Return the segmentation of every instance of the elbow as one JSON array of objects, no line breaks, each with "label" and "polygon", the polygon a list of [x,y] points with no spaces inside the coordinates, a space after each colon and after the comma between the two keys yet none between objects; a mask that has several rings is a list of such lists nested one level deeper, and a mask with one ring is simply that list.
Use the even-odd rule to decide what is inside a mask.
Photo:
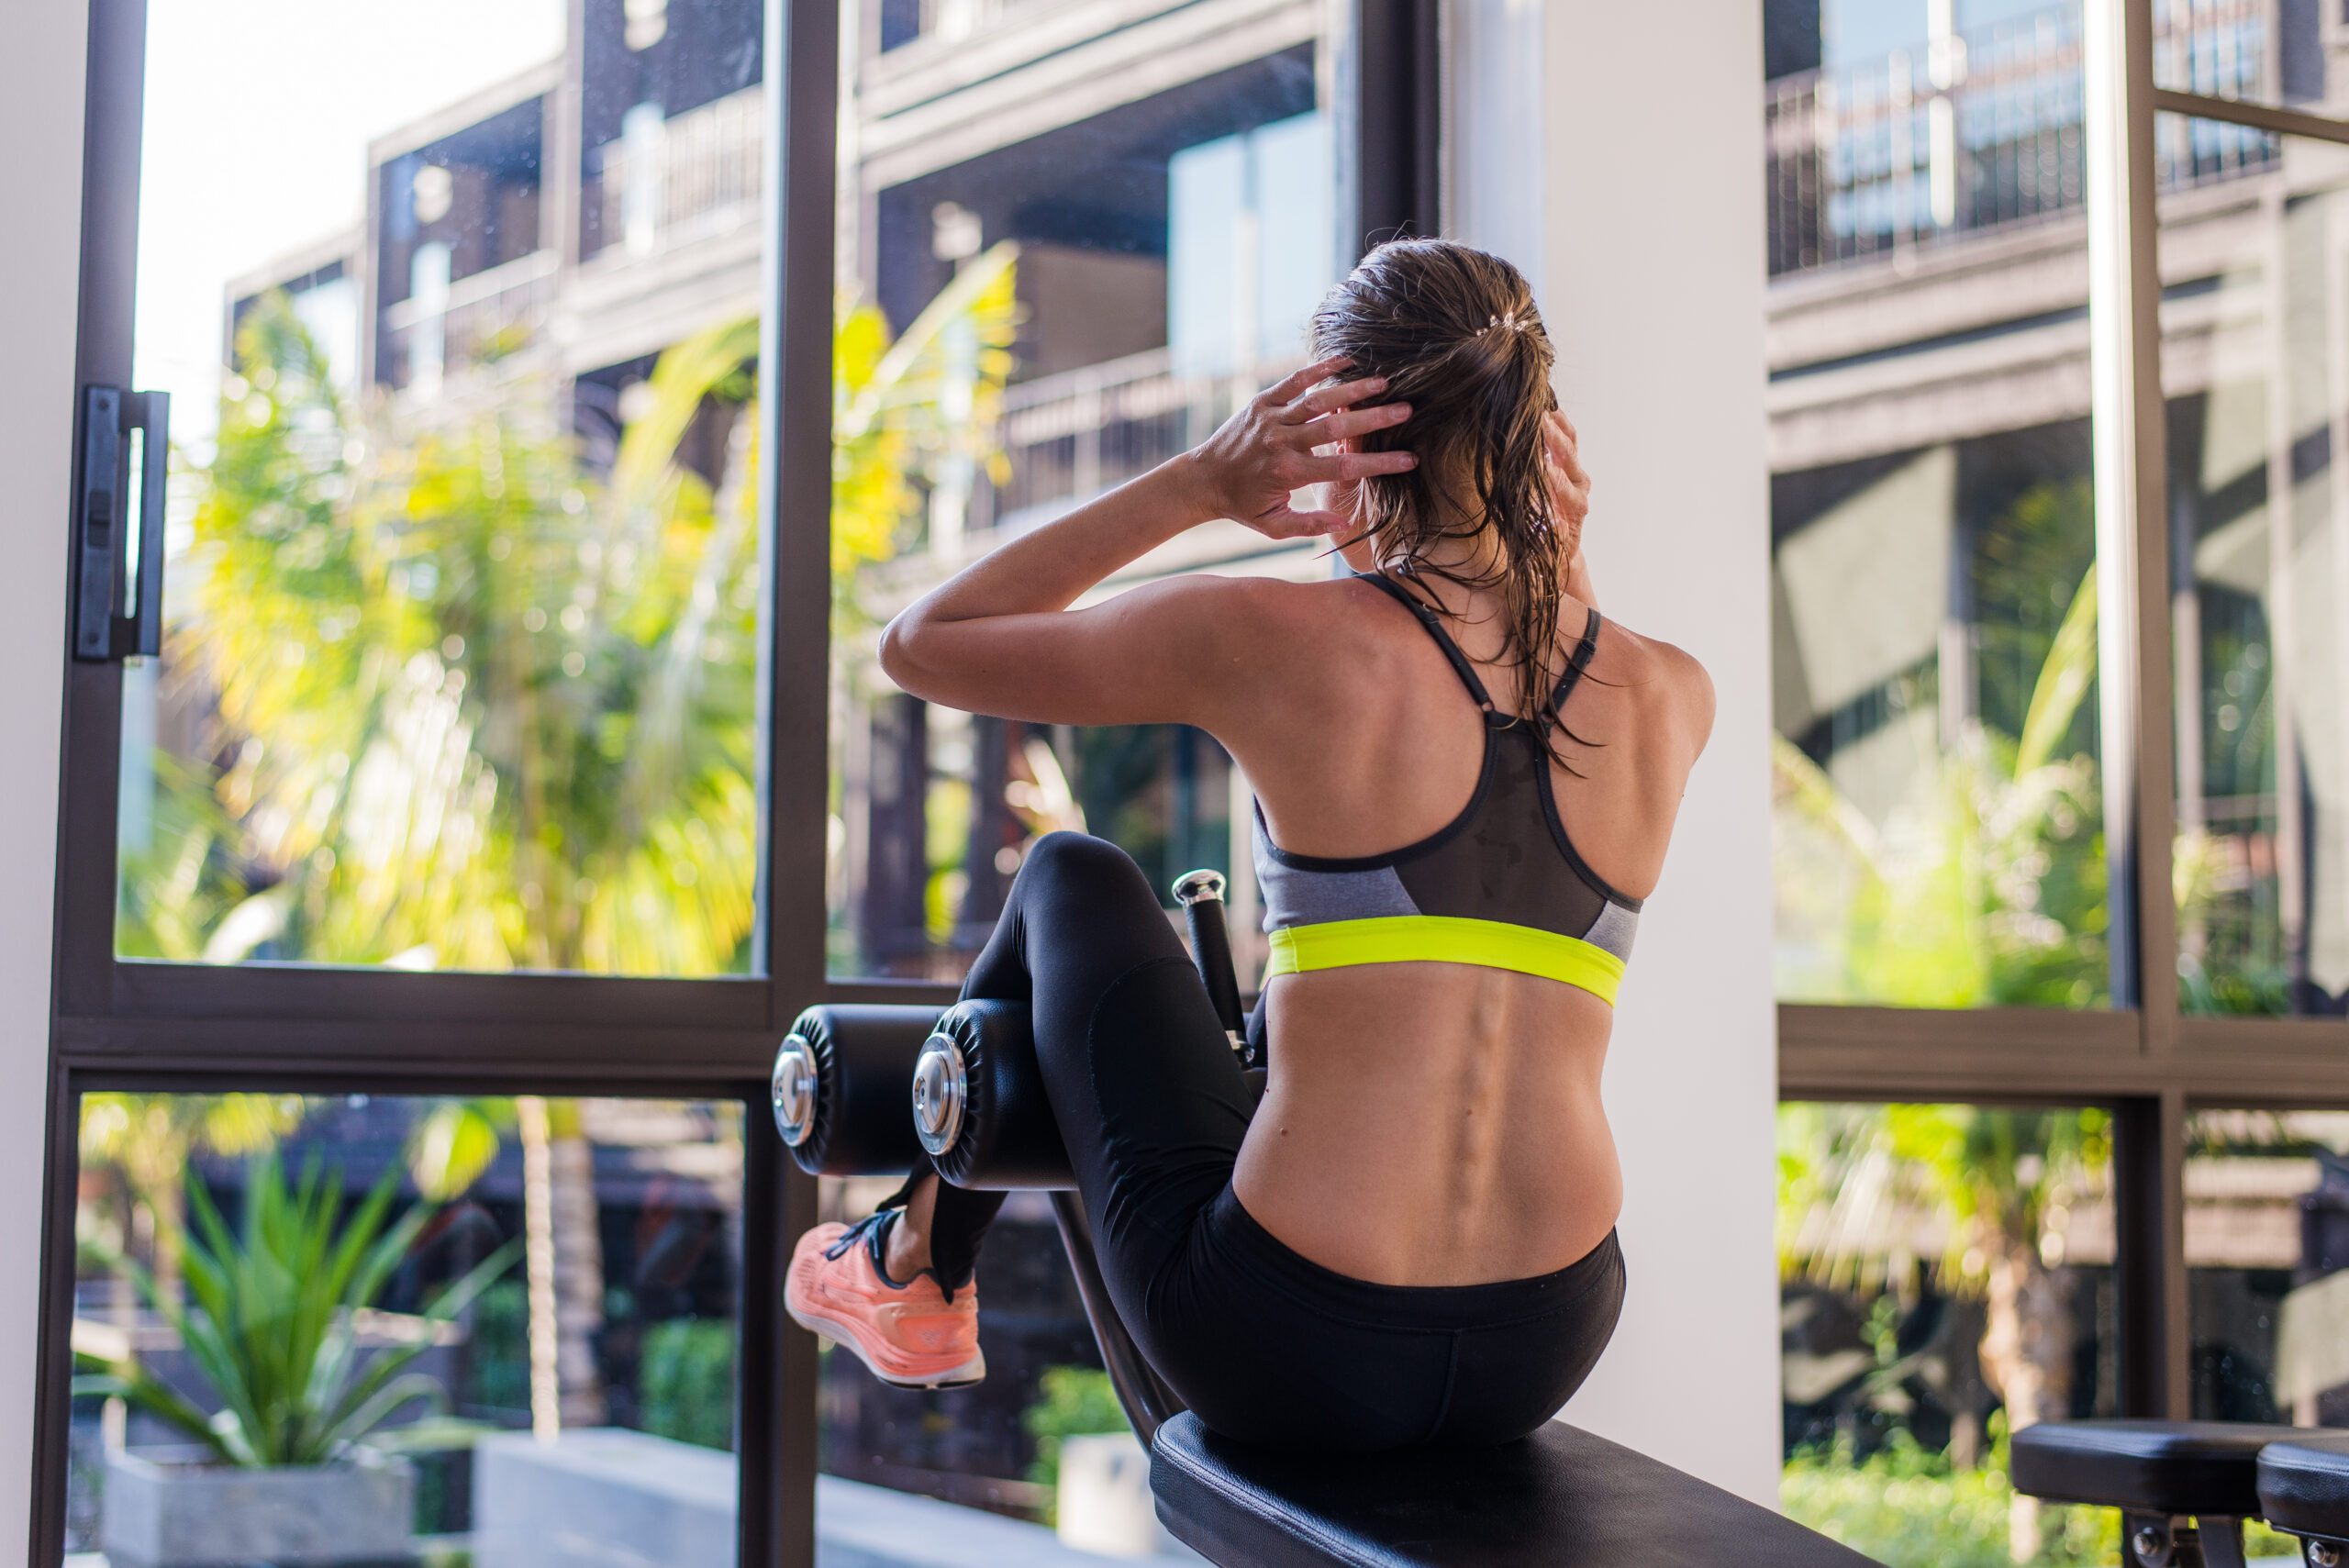
[{"label": "elbow", "polygon": [[918,605],[896,615],[884,629],[879,645],[879,662],[885,676],[900,689],[917,696],[924,695],[926,662],[930,629]]}]

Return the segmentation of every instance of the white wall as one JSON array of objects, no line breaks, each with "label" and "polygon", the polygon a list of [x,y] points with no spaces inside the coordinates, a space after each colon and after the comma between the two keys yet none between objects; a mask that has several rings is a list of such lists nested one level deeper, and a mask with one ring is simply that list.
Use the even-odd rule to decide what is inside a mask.
[{"label": "white wall", "polygon": [[7,236],[0,245],[0,736],[7,739],[0,776],[0,1556],[11,1556],[28,1530],[50,974],[77,287],[86,0],[50,0],[10,9],[9,48],[0,54],[0,146],[19,150],[0,163],[0,203]]},{"label": "white wall", "polygon": [[1565,1418],[1775,1507],[1780,1429],[1773,1121],[1776,1091],[1767,776],[1770,645],[1765,416],[1761,6],[1754,0],[1636,5],[1598,0],[1453,0],[1449,229],[1531,267],[1559,357],[1558,395],[1578,428],[1596,490],[1586,544],[1603,607],[1628,626],[1687,648],[1712,673],[1720,709],[1709,750],[1691,783],[1664,881],[1647,907],[1619,1013],[1605,1088],[1628,1188],[1620,1229],[1631,1293],[1614,1343]]}]

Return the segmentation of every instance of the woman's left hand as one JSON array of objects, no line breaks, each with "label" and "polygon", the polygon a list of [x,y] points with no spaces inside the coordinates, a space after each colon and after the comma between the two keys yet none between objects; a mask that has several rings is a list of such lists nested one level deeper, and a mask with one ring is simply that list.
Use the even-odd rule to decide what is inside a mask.
[{"label": "woman's left hand", "polygon": [[1544,469],[1555,521],[1577,550],[1582,527],[1588,514],[1591,481],[1578,461],[1578,435],[1570,420],[1561,412],[1553,411],[1544,415]]},{"label": "woman's left hand", "polygon": [[1367,476],[1405,473],[1416,466],[1416,457],[1406,451],[1362,452],[1352,450],[1354,438],[1402,423],[1411,414],[1408,405],[1397,403],[1358,408],[1353,406],[1386,390],[1385,378],[1371,377],[1315,387],[1351,363],[1340,356],[1307,366],[1242,406],[1208,440],[1184,457],[1205,516],[1230,517],[1274,539],[1343,533],[1353,527],[1353,518],[1332,510],[1298,511],[1290,505],[1295,492],[1314,484],[1347,485]]}]

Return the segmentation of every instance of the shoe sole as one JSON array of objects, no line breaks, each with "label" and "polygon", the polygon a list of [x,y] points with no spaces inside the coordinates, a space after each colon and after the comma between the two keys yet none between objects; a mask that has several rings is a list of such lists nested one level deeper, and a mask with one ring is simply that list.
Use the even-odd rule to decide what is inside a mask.
[{"label": "shoe sole", "polygon": [[877,1380],[895,1386],[920,1389],[950,1389],[977,1385],[985,1375],[984,1352],[975,1351],[973,1358],[941,1373],[921,1378],[909,1378],[891,1373],[877,1365],[859,1340],[852,1325],[810,1309],[807,1311],[786,1299],[786,1312],[797,1324],[852,1352]]}]

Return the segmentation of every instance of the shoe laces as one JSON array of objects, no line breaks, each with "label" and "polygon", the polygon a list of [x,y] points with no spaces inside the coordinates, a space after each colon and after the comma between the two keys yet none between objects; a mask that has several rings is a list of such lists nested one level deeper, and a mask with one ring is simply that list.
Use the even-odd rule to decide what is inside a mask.
[{"label": "shoe laces", "polygon": [[890,1289],[901,1290],[909,1288],[915,1281],[926,1275],[937,1284],[946,1303],[952,1304],[954,1290],[933,1267],[919,1268],[907,1279],[900,1282],[890,1275],[885,1265],[886,1240],[891,1228],[904,1211],[888,1207],[853,1224],[823,1251],[827,1261],[838,1260],[853,1249],[863,1246],[875,1276]]}]

